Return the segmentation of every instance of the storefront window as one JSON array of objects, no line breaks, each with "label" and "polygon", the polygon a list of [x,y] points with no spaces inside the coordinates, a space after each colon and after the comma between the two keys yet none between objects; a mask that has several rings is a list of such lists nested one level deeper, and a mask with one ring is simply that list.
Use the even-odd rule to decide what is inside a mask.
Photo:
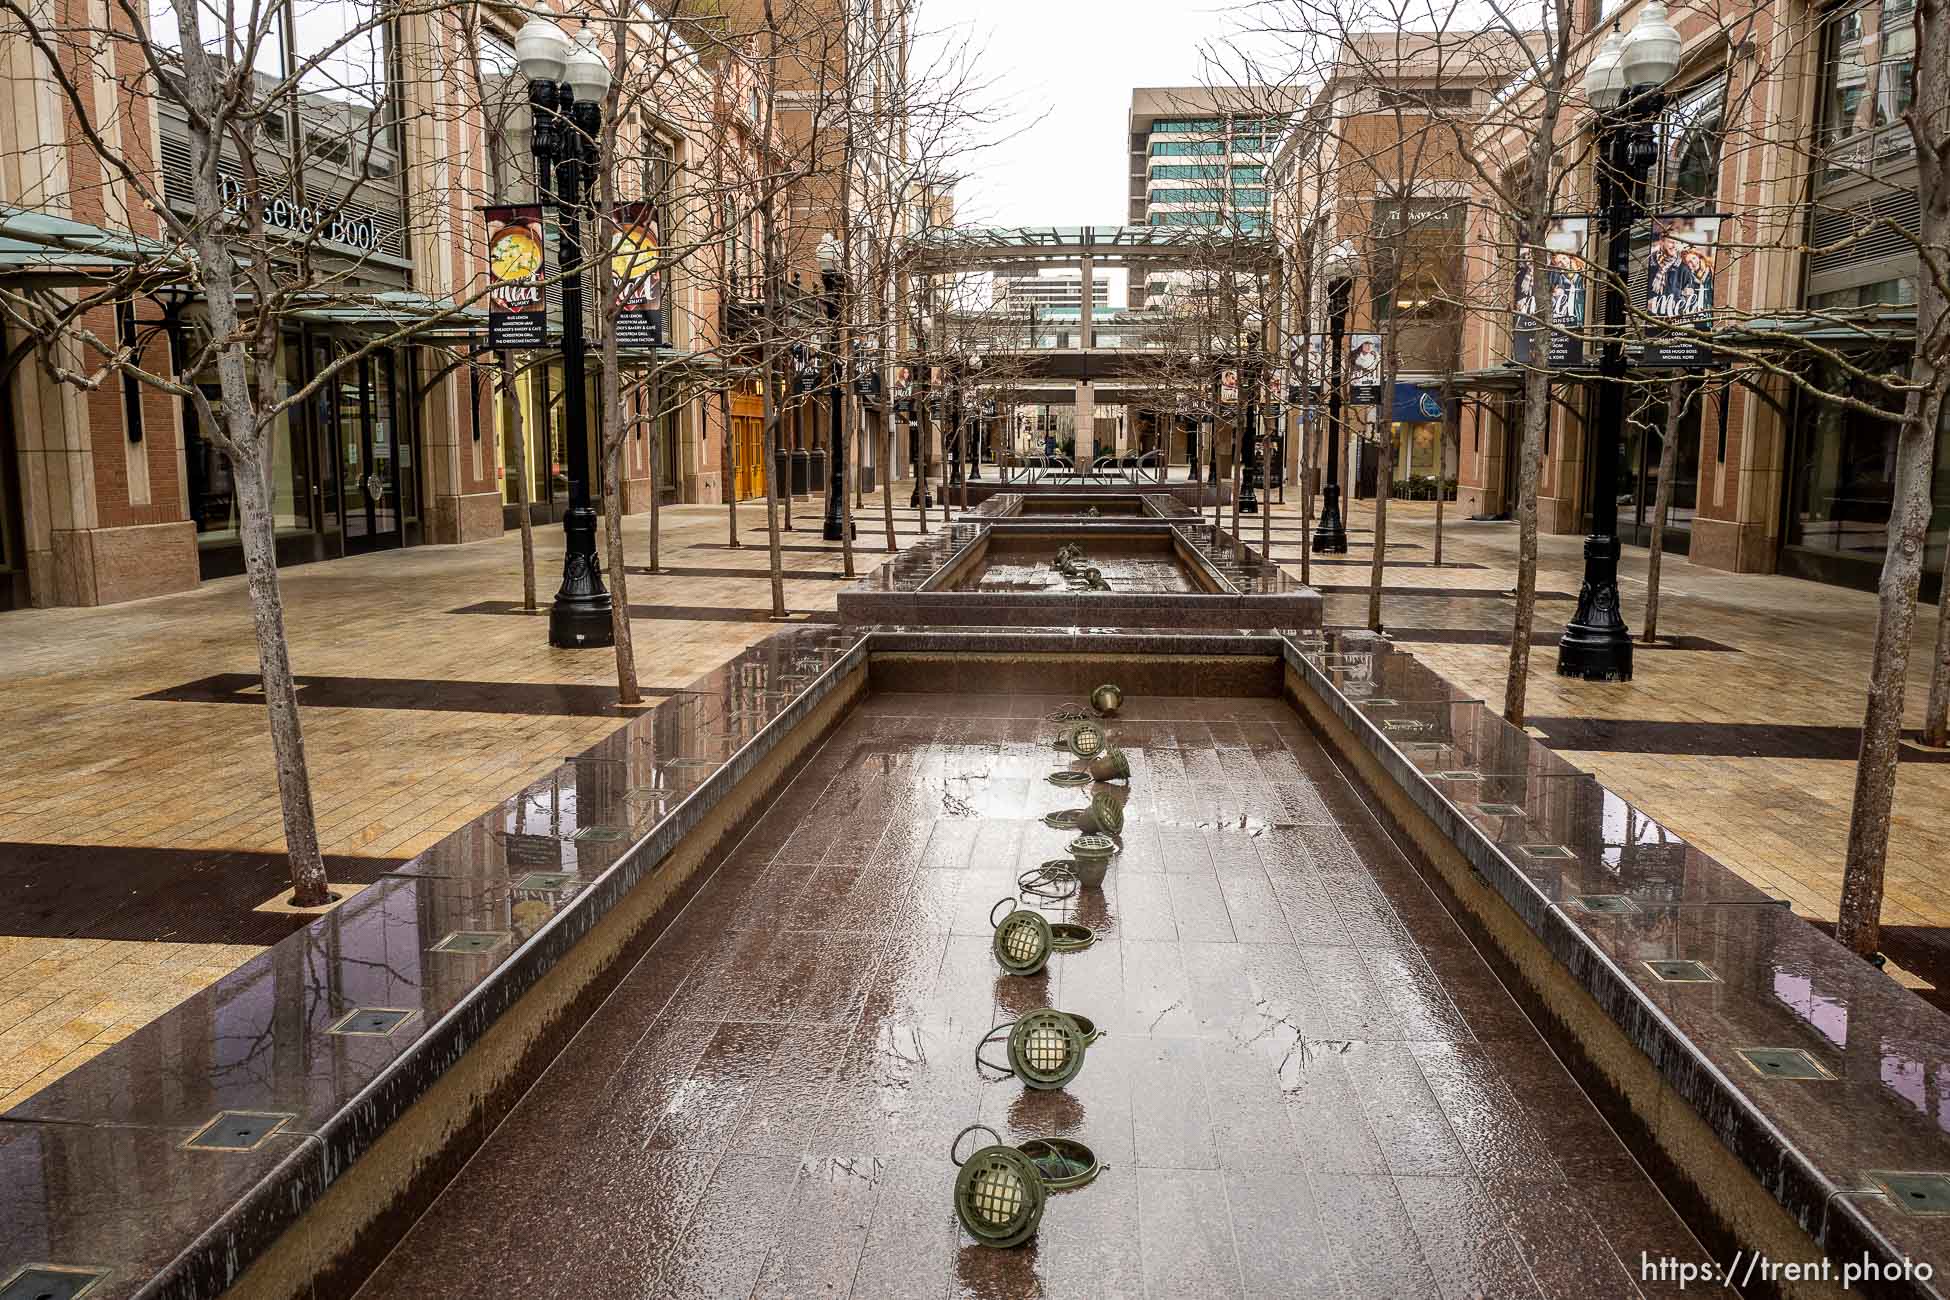
[{"label": "storefront window", "polygon": [[[1798,404],[1800,414],[1787,545],[1850,557],[1878,567],[1886,554],[1888,522],[1894,499],[1896,454],[1900,424],[1804,394]],[[1926,568],[1941,573],[1950,525],[1950,418],[1939,426],[1932,500],[1934,505],[1926,553]],[[1902,410],[1902,398],[1873,383],[1845,375],[1836,364],[1823,362],[1814,377],[1817,386],[1892,413]]]},{"label": "storefront window", "polygon": [[[1628,397],[1629,407],[1619,454],[1619,514],[1621,526],[1638,530],[1628,535],[1644,545],[1655,518],[1667,415],[1668,385],[1661,383]],[[1698,383],[1691,380],[1682,381],[1682,399],[1686,402],[1679,421],[1672,493],[1666,523],[1668,529],[1689,530],[1696,512],[1701,435],[1701,406]]]},{"label": "storefront window", "polygon": [[[240,507],[231,459],[204,427],[193,402],[184,401],[185,455],[189,481],[189,506],[200,544],[234,543],[240,540]],[[309,446],[304,436],[293,437],[294,422],[288,409],[277,417],[271,430],[273,527],[280,534],[311,531],[313,484]],[[301,355],[294,345],[281,348],[280,363],[285,372],[278,389],[281,397],[288,396]],[[199,386],[214,408],[221,409],[221,393],[213,370],[199,377]]]}]

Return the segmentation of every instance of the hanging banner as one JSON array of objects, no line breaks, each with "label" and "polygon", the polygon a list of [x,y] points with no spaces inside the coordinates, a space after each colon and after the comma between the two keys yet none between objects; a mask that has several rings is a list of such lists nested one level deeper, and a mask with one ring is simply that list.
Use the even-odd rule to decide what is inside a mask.
[{"label": "hanging banner", "polygon": [[1220,398],[1222,402],[1229,404],[1238,402],[1239,396],[1239,377],[1237,369],[1227,369],[1221,372],[1220,389]]},{"label": "hanging banner", "polygon": [[1653,239],[1646,255],[1645,280],[1641,308],[1647,317],[1638,364],[1650,368],[1700,368],[1710,364],[1715,285],[1715,255],[1721,215],[1655,215],[1652,220]]},{"label": "hanging banner", "polygon": [[1543,287],[1549,298],[1540,303],[1538,280],[1531,267],[1527,248],[1519,250],[1515,285],[1513,357],[1519,364],[1534,364],[1534,353],[1528,331],[1539,323],[1540,310],[1548,313],[1547,356],[1550,368],[1559,369],[1583,365],[1585,354],[1583,334],[1588,320],[1589,282],[1585,252],[1591,218],[1581,215],[1553,216],[1545,232],[1547,267]]},{"label": "hanging banner", "polygon": [[617,208],[610,250],[611,270],[615,281],[617,312],[615,325],[617,345],[622,348],[653,349],[663,345],[661,252],[657,226],[649,203],[628,203]]},{"label": "hanging banner", "polygon": [[489,347],[495,350],[546,347],[548,327],[546,294],[544,290],[545,256],[541,207],[535,206],[488,208],[486,212],[488,227],[487,260],[489,275]]},{"label": "hanging banner", "polygon": [[1351,405],[1378,406],[1380,399],[1382,352],[1382,337],[1378,334],[1354,334],[1348,336],[1349,350],[1348,379],[1350,391],[1348,400]]}]

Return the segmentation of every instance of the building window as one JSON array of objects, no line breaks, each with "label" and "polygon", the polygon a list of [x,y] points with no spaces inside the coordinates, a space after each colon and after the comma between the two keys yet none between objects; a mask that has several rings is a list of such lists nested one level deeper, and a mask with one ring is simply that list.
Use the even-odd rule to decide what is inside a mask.
[{"label": "building window", "polygon": [[1224,201],[1226,191],[1216,188],[1181,188],[1177,189],[1152,189],[1148,195],[1151,203],[1194,203],[1215,204]]},{"label": "building window", "polygon": [[1253,165],[1234,165],[1231,169],[1232,177],[1235,183],[1263,181],[1265,170],[1263,166]]},{"label": "building window", "polygon": [[1151,167],[1149,173],[1152,180],[1205,180],[1218,179],[1222,174],[1222,167],[1217,164],[1159,164]]},{"label": "building window", "polygon": [[1166,157],[1212,155],[1225,153],[1224,143],[1217,141],[1155,141],[1150,144],[1150,157]]},{"label": "building window", "polygon": [[1434,110],[1468,108],[1473,105],[1474,91],[1468,88],[1436,87],[1432,88],[1381,88],[1378,92],[1378,107],[1385,111],[1425,112]]},{"label": "building window", "polygon": [[1266,190],[1262,188],[1252,188],[1238,187],[1233,190],[1233,199],[1236,204],[1247,207],[1264,207],[1266,203]]},{"label": "building window", "polygon": [[[1857,560],[1869,567],[1883,564],[1895,486],[1895,465],[1900,423],[1802,393],[1797,397],[1801,418],[1795,422],[1796,442],[1786,544]],[[1946,537],[1950,537],[1950,415],[1939,422],[1932,495],[1933,507],[1925,549],[1925,569],[1943,573]],[[1852,397],[1891,414],[1900,412],[1904,400],[1881,385],[1844,373],[1836,363],[1819,361],[1814,379],[1819,389]]]},{"label": "building window", "polygon": [[1158,134],[1215,133],[1222,129],[1222,124],[1219,120],[1211,119],[1194,120],[1189,118],[1178,120],[1160,120],[1153,123],[1151,133]]},{"label": "building window", "polygon": [[1662,129],[1660,192],[1667,211],[1710,210],[1717,202],[1724,127],[1724,104],[1727,81],[1722,75],[1682,93],[1668,111]]},{"label": "building window", "polygon": [[1820,133],[1827,163],[1822,180],[1848,179],[1873,173],[1892,160],[1906,164],[1913,152],[1913,141],[1902,116],[1915,98],[1915,57],[1914,0],[1871,0],[1834,15],[1827,25]]}]

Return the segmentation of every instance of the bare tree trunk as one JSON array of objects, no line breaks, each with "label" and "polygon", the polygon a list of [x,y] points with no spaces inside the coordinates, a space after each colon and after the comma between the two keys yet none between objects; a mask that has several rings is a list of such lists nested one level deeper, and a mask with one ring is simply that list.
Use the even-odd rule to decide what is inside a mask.
[{"label": "bare tree trunk", "polygon": [[[1917,234],[1929,269],[1918,277],[1916,343],[1904,423],[1898,436],[1894,497],[1885,562],[1879,586],[1879,607],[1836,936],[1853,951],[1867,957],[1879,948],[1879,925],[1891,814],[1895,793],[1907,669],[1932,505],[1932,465],[1943,409],[1946,359],[1946,295],[1941,258],[1950,241],[1950,79],[1940,74],[1950,63],[1950,19],[1945,0],[1918,0],[1915,6],[1916,67],[1939,71],[1916,79],[1915,101],[1905,115],[1917,152],[1921,211]],[[1931,710],[1940,704],[1933,682]]]},{"label": "bare tree trunk", "polygon": [[[234,450],[240,527],[263,692],[269,717],[283,823],[293,887],[292,906],[319,907],[331,902],[318,838],[293,672],[291,667],[275,555],[272,506],[268,482],[271,448],[260,440],[256,457],[239,457]],[[240,381],[243,359],[236,357]]]},{"label": "bare tree trunk", "polygon": [[[1879,587],[1879,601],[1868,692],[1855,785],[1836,938],[1861,956],[1877,952],[1891,814],[1895,795],[1906,682],[1923,556],[1931,513],[1931,468],[1942,395],[1920,350],[1916,365],[1925,390],[1912,392],[1897,446],[1895,499],[1889,525],[1889,542]],[[1929,337],[1919,312],[1918,342]]]},{"label": "bare tree trunk", "polygon": [[1673,478],[1676,466],[1676,449],[1685,397],[1685,380],[1676,378],[1669,381],[1667,388],[1667,407],[1659,469],[1659,481],[1656,494],[1648,560],[1647,594],[1642,641],[1648,645],[1655,643],[1658,617],[1664,531],[1671,503]]},{"label": "bare tree trunk", "polygon": [[738,509],[739,505],[737,481],[738,467],[733,421],[728,388],[721,387],[718,394],[724,441],[724,489],[727,506],[729,547],[736,549],[742,546],[738,534]]},{"label": "bare tree trunk", "polygon": [[524,611],[532,613],[538,609],[537,585],[530,489],[527,478],[525,438],[525,415],[514,376],[515,368],[513,352],[503,351],[499,357],[502,388],[507,397],[506,408],[510,413],[508,436],[513,461],[522,557]]},{"label": "bare tree trunk", "polygon": [[[629,608],[620,483],[624,469],[622,451],[624,439],[619,437],[605,449],[605,472],[601,499],[603,504],[606,562],[610,572],[611,607],[619,703],[636,704],[642,700],[635,666]],[[607,391],[614,382],[606,376],[602,387]],[[605,390],[604,397],[606,407],[611,395]],[[606,413],[605,426],[612,418]]]},{"label": "bare tree trunk", "polygon": [[1515,610],[1503,716],[1513,726],[1524,726],[1529,661],[1535,610],[1537,556],[1537,500],[1543,433],[1548,417],[1548,373],[1533,368],[1525,373],[1525,394],[1520,471],[1516,512],[1519,525],[1519,547]]}]

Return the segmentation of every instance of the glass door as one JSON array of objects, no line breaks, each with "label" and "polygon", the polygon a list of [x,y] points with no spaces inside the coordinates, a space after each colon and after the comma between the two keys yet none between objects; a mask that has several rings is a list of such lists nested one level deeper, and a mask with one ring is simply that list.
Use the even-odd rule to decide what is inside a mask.
[{"label": "glass door", "polygon": [[[401,522],[397,422],[391,355],[368,356],[339,372],[320,392],[321,437],[329,444],[337,482],[326,484],[328,503],[336,500],[344,553],[353,554],[401,545]],[[330,345],[321,343],[315,355],[322,368],[334,355]]]}]

